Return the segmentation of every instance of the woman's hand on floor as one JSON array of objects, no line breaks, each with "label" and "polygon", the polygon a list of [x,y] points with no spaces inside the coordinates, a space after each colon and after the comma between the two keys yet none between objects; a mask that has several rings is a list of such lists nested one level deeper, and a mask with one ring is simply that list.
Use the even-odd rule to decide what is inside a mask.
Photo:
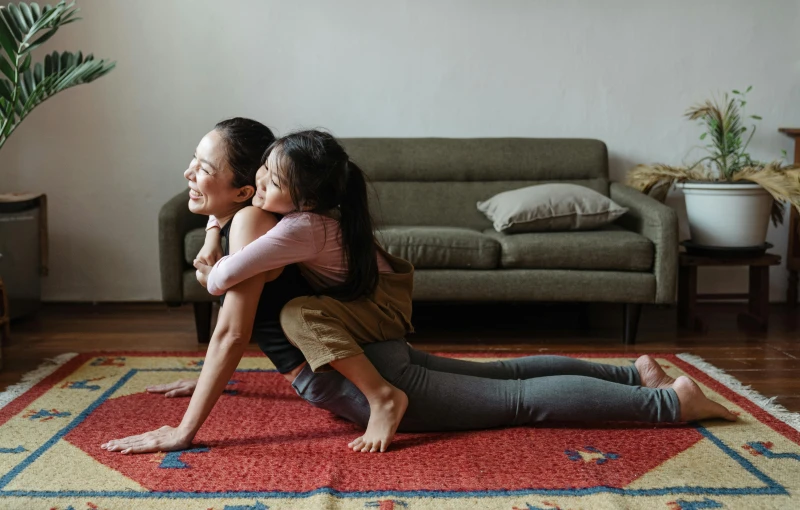
[{"label": "woman's hand on floor", "polygon": [[197,380],[181,380],[170,383],[146,387],[146,390],[151,393],[163,393],[167,398],[191,396],[193,393],[197,385]]},{"label": "woman's hand on floor", "polygon": [[164,426],[156,430],[142,434],[121,439],[115,439],[101,445],[100,447],[111,452],[120,452],[123,454],[161,452],[175,451],[187,449],[191,445],[192,438],[182,430],[177,428]]}]

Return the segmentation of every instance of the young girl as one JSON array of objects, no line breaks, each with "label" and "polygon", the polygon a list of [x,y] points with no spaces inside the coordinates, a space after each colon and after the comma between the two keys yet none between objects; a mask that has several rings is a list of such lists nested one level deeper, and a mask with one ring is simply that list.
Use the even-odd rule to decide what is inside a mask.
[{"label": "young girl", "polygon": [[[319,295],[292,299],[281,311],[281,324],[288,339],[303,352],[312,370],[317,371],[330,365],[357,386],[369,401],[370,417],[365,434],[352,443],[364,444],[369,451],[386,451],[408,406],[407,396],[384,379],[365,356],[359,344],[401,338],[414,330],[410,322],[413,267],[408,262],[390,255],[376,244],[369,210],[365,178],[360,168],[352,162],[340,144],[329,134],[318,131],[302,131],[278,139],[265,154],[265,163],[256,176],[257,190],[252,205],[284,217],[270,231],[238,252],[222,258],[212,268],[200,261],[194,262],[198,271],[207,275],[207,290],[214,295],[220,295],[233,286],[257,274],[296,263]],[[216,226],[216,218],[210,217],[209,228]]]}]

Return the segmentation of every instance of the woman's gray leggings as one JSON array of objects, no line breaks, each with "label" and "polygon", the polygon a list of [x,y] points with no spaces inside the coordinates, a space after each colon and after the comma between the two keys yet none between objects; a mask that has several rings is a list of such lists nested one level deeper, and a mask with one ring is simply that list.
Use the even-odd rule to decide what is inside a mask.
[{"label": "woman's gray leggings", "polygon": [[[406,393],[409,399],[409,406],[398,430],[404,432],[467,430],[538,423],[546,421],[567,422],[605,422],[610,421],[677,422],[681,413],[676,391],[641,387],[638,372],[634,365],[621,367],[584,361],[568,357],[541,355],[484,363],[445,358],[415,350],[401,339],[364,345],[365,354],[385,379]],[[339,373],[334,371],[314,373],[306,365],[292,384],[299,395],[310,403],[363,426],[368,423],[369,405],[362,393]]]}]

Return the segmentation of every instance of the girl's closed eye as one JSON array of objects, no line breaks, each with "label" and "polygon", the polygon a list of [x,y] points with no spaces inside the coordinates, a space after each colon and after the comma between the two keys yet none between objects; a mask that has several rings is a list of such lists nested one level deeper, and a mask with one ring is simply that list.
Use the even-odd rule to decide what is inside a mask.
[{"label": "girl's closed eye", "polygon": [[269,179],[271,184],[280,189],[279,183],[276,181],[275,176],[273,171],[268,169],[267,171],[268,173]]}]

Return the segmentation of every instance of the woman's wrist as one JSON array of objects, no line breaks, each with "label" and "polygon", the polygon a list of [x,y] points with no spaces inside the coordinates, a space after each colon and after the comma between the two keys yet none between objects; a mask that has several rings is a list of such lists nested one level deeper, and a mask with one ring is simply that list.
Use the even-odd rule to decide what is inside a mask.
[{"label": "woman's wrist", "polygon": [[184,440],[191,442],[194,438],[199,428],[183,422],[179,425],[176,429]]}]

